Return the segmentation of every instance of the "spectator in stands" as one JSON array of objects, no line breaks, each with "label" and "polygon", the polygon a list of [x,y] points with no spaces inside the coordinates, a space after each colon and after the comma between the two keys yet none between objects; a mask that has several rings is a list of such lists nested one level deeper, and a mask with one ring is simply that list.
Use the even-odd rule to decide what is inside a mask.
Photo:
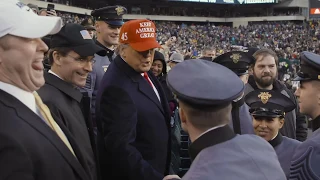
[{"label": "spectator in stands", "polygon": [[[157,51],[155,51],[153,63],[151,67],[151,69],[152,73],[156,76],[161,84],[164,91],[166,95],[169,105],[171,112],[172,112],[176,109],[177,105],[177,103],[170,89],[168,88],[166,79],[167,75],[167,67],[166,62],[164,56],[161,52]],[[172,115],[172,113],[169,114]]]},{"label": "spectator in stands", "polygon": [[41,9],[39,12],[39,16],[51,16],[56,17],[57,15],[56,11],[53,9],[52,9],[49,11],[46,10],[48,9]]},{"label": "spectator in stands", "polygon": [[36,14],[39,14],[39,10],[38,6],[30,3],[26,5],[31,8]]},{"label": "spectator in stands", "polygon": [[168,64],[170,68],[170,70],[176,65],[179,63],[183,62],[184,60],[184,56],[182,54],[178,53],[174,53],[170,56],[169,61],[169,63]]},{"label": "spectator in stands", "polygon": [[94,40],[96,35],[96,30],[93,23],[92,19],[88,18],[84,20],[81,22],[82,27],[83,25],[84,27],[89,33]]},{"label": "spectator in stands", "polygon": [[213,60],[216,56],[216,50],[211,47],[205,47],[202,51],[202,57],[199,58],[201,59],[210,61],[214,61]]}]

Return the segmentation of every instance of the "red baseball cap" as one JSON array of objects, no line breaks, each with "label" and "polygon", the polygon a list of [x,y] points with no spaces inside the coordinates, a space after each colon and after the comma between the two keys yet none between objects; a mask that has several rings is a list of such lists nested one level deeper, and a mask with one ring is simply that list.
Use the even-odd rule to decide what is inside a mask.
[{"label": "red baseball cap", "polygon": [[120,38],[119,42],[123,44],[128,44],[135,50],[140,52],[149,50],[155,48],[161,48],[161,45],[157,42],[156,37],[156,29],[155,24],[151,21],[146,19],[142,19],[140,20],[131,20],[124,23],[121,28],[120,35],[119,39]]}]

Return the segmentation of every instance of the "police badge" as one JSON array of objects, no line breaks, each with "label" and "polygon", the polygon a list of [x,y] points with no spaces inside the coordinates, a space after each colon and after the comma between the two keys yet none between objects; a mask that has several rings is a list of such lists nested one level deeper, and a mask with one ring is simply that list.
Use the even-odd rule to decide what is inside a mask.
[{"label": "police badge", "polygon": [[108,65],[104,66],[102,66],[102,67],[105,73],[107,71],[108,67]]},{"label": "police badge", "polygon": [[242,56],[240,54],[236,53],[234,55],[233,53],[230,57],[233,61],[234,63],[238,63],[238,62]]},{"label": "police badge", "polygon": [[269,92],[262,92],[258,95],[258,99],[259,97],[264,105],[265,104],[268,102],[269,98],[273,97],[271,96],[273,95],[269,94]]},{"label": "police badge", "polygon": [[124,13],[124,8],[120,6],[116,7],[118,8],[115,8],[116,11],[118,16],[125,14]]}]

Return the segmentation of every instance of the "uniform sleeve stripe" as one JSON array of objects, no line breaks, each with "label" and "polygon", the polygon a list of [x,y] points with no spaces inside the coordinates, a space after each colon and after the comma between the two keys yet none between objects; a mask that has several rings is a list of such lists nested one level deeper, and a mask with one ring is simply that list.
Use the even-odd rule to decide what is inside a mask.
[{"label": "uniform sleeve stripe", "polygon": [[[311,158],[314,151],[314,149],[313,147],[309,147],[306,152],[301,155],[297,160],[293,160],[291,163],[289,180],[320,180],[320,179],[312,169],[311,164]],[[312,167],[315,168],[319,168],[317,167]]]}]

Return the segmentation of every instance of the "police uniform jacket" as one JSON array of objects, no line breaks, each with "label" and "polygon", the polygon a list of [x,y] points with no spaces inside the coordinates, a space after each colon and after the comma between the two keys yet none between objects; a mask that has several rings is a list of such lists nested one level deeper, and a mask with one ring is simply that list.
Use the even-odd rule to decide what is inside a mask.
[{"label": "police uniform jacket", "polygon": [[93,153],[91,142],[89,134],[86,120],[83,114],[80,103],[81,103],[82,95],[80,91],[76,89],[70,84],[64,81],[58,77],[50,73],[45,73],[45,80],[46,82],[44,86],[38,90],[38,92],[44,103],[49,107],[50,111],[61,119],[63,123],[73,136],[80,147],[85,159],[86,164],[85,165],[89,167],[91,178],[96,180],[96,174],[97,174],[94,154]]},{"label": "police uniform jacket", "polygon": [[107,51],[107,55],[105,56],[101,56],[97,54],[94,55],[94,58],[95,62],[92,69],[92,72],[90,72],[87,78],[86,84],[84,88],[80,90],[83,92],[87,92],[89,97],[91,98],[91,110],[92,120],[95,121],[95,111],[96,99],[97,93],[101,83],[102,78],[108,67],[115,57],[114,52],[110,50],[105,47],[100,43],[96,40],[96,44],[100,46],[106,50]]},{"label": "police uniform jacket", "polygon": [[168,170],[170,161],[170,121],[168,104],[160,84],[152,73],[148,73],[149,77],[159,93],[160,101],[152,88],[142,75],[129,66],[120,56],[117,56],[108,68],[103,78],[100,88],[98,92],[96,108],[98,132],[98,148],[101,173],[103,179],[110,179],[137,180],[146,179],[161,180]]},{"label": "police uniform jacket", "polygon": [[[320,163],[320,129],[317,129],[317,130],[313,132],[312,136],[309,138],[299,146],[296,149],[291,162],[290,172],[290,176],[289,179],[292,180],[320,180],[320,167],[319,169]],[[320,116],[317,117],[317,118],[313,120],[319,122],[320,120]]]},{"label": "police uniform jacket", "polygon": [[0,91],[0,113],[1,115],[0,122],[0,180],[61,180],[90,180],[89,176],[89,172],[82,154],[81,148],[78,143],[74,140],[70,132],[66,129],[58,118],[52,114],[53,117],[64,133],[69,141],[77,157],[76,159],[68,148],[55,132],[36,114],[20,101],[11,95],[1,90]]},{"label": "police uniform jacket", "polygon": [[236,134],[254,134],[253,126],[252,121],[252,117],[249,112],[249,108],[247,104],[244,103],[244,98],[242,98],[238,101],[234,102],[232,102],[231,121],[230,120],[229,125],[233,130]]},{"label": "police uniform jacket", "polygon": [[268,142],[274,147],[274,148],[278,157],[280,164],[287,178],[289,177],[290,171],[291,160],[295,151],[295,150],[301,143],[301,142],[296,140],[285,137],[284,137],[280,134],[279,134],[272,140]]},{"label": "police uniform jacket", "polygon": [[273,149],[268,142],[257,136],[253,135],[235,135],[229,127],[230,126],[225,126],[210,131],[201,136],[192,143],[189,150],[192,159],[194,159],[189,170],[182,179],[185,180],[206,180],[210,179],[227,180],[251,180],[255,179],[264,180],[286,180],[285,174],[282,170],[277,157]]},{"label": "police uniform jacket", "polygon": [[[279,91],[283,94],[290,98],[296,105],[297,103],[297,108],[294,110],[288,113],[286,113],[285,118],[285,123],[283,127],[280,131],[282,135],[290,138],[300,140],[298,141],[303,141],[307,138],[307,134],[306,117],[300,114],[298,104],[296,101],[296,98],[291,91],[286,88],[284,84],[282,84],[277,80],[276,80],[273,85],[273,90],[275,91]],[[258,88],[252,76],[250,76],[248,82],[245,87],[245,95],[254,90],[258,89]]]}]

